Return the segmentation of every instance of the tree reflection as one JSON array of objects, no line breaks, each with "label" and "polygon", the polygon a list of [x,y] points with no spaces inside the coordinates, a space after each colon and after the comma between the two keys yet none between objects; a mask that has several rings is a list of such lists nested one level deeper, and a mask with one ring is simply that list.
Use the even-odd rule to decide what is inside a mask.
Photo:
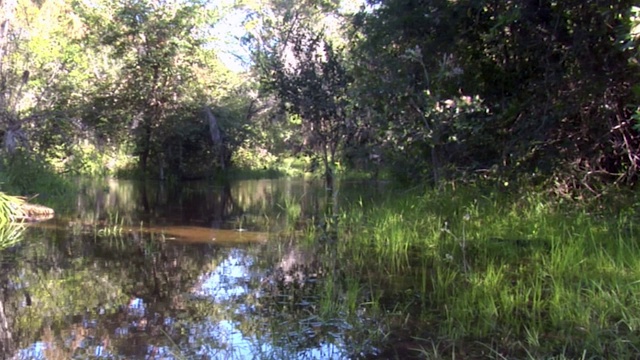
[{"label": "tree reflection", "polygon": [[57,232],[46,229],[33,229],[48,241],[23,249],[20,254],[24,264],[21,268],[21,274],[14,279],[28,285],[35,306],[18,308],[18,320],[13,328],[26,335],[19,339],[20,347],[39,342],[57,345],[47,348],[75,352],[79,350],[70,347],[77,339],[83,348],[99,346],[78,338],[90,334],[91,339],[116,337],[107,342],[121,354],[127,349],[132,357],[147,351],[147,336],[160,340],[163,333],[172,333],[166,328],[168,319],[178,312],[185,310],[185,296],[201,271],[214,263],[215,251],[211,248],[166,243],[152,238],[150,234],[132,235],[117,241],[91,238],[85,235],[57,238]]},{"label": "tree reflection", "polygon": [[4,223],[0,225],[0,359],[7,359],[12,358],[16,350],[14,330],[14,326],[16,310],[18,306],[16,299],[18,293],[23,295],[22,300],[25,306],[31,306],[31,295],[17,283],[11,281],[12,276],[16,273],[17,265],[17,258],[14,254],[13,248],[23,240],[25,227],[23,224],[16,224]]},{"label": "tree reflection", "polygon": [[[98,198],[78,200],[84,212],[70,221],[63,218],[27,230],[29,241],[11,249],[13,260],[2,274],[5,288],[0,317],[2,336],[13,341],[2,341],[4,358],[60,358],[121,357],[129,359],[174,358],[235,358],[254,357],[287,358],[303,356],[315,358],[344,357],[347,321],[328,311],[322,300],[329,285],[336,286],[331,298],[340,297],[343,291],[328,256],[318,257],[324,250],[312,247],[304,248],[274,234],[267,243],[183,243],[165,240],[161,233],[136,228],[134,224],[140,219],[158,224],[205,224],[209,227],[234,227],[229,221],[242,215],[251,223],[242,226],[260,228],[264,218],[284,220],[280,218],[284,199],[293,198],[301,202],[301,214],[312,216],[314,208],[324,201],[316,198],[323,192],[306,183],[263,182],[248,182],[240,187],[222,187],[193,184],[180,189],[148,187],[146,195],[150,211],[145,213],[140,198],[142,189],[128,183],[122,190],[110,183],[87,191]],[[97,232],[110,219],[104,215],[115,212],[132,223],[124,231]],[[27,306],[25,293],[33,305]]]},{"label": "tree reflection", "polygon": [[1,295],[0,293],[0,359],[8,359],[12,358],[15,351],[12,330],[12,320],[10,316],[7,316],[7,312],[5,310],[5,306],[6,298],[5,293],[7,292],[6,285],[6,281],[3,281],[3,290]]}]

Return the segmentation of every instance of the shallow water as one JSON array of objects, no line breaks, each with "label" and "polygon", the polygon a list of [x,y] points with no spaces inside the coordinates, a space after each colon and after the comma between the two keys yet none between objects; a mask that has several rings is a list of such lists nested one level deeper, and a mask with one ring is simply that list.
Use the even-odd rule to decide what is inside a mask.
[{"label": "shallow water", "polygon": [[[106,180],[84,183],[72,209],[58,213],[55,219],[30,226],[24,232],[19,244],[0,252],[2,294],[0,298],[0,359],[57,359],[80,358],[137,359],[337,359],[356,357],[377,351],[372,345],[355,342],[349,332],[369,319],[318,319],[318,297],[314,283],[323,280],[321,275],[300,271],[312,261],[311,255],[297,247],[297,239],[281,236],[283,230],[295,227],[297,222],[322,217],[328,195],[323,187],[307,181],[281,180],[241,181],[224,185],[189,183],[174,186]],[[372,197],[372,187],[344,184],[341,197]],[[287,287],[304,286],[294,297]]]}]

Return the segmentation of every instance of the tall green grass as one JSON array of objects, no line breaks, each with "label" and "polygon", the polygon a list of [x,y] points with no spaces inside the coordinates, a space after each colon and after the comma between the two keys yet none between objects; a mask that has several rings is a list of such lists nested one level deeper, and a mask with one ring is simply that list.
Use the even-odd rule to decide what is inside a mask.
[{"label": "tall green grass", "polygon": [[346,277],[344,295],[333,299],[341,299],[342,312],[349,313],[367,303],[383,309],[379,314],[392,314],[412,327],[402,326],[408,338],[429,338],[425,350],[434,339],[459,346],[483,344],[496,353],[534,358],[551,356],[578,357],[586,356],[628,358],[640,352],[640,242],[635,213],[629,207],[619,210],[606,208],[606,202],[593,206],[559,201],[544,194],[522,192],[512,195],[499,191],[469,188],[396,194],[377,206],[367,208],[357,202],[341,215],[337,257]]}]

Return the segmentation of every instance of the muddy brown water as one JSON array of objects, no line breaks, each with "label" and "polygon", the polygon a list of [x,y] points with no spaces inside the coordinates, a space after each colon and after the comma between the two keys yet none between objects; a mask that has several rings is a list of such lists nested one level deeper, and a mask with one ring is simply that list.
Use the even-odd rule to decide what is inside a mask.
[{"label": "muddy brown water", "polygon": [[[286,180],[241,181],[224,184],[190,183],[175,185],[108,180],[83,182],[70,210],[56,211],[56,219],[28,226],[18,244],[0,251],[0,359],[338,359],[351,358],[377,350],[372,346],[355,343],[347,332],[356,325],[342,318],[322,323],[315,321],[313,288],[294,306],[281,305],[282,299],[270,290],[279,269],[307,261],[308,254],[296,247],[296,238],[282,238],[281,233],[303,219],[317,217],[323,211],[327,197],[325,188],[314,181]],[[353,184],[353,192],[346,183],[340,196],[369,197],[372,187]]]}]

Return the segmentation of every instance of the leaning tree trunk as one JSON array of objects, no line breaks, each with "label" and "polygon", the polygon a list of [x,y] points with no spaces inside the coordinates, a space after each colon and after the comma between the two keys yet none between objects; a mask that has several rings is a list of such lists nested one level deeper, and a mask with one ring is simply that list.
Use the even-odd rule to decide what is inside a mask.
[{"label": "leaning tree trunk", "polygon": [[226,162],[222,134],[217,120],[209,106],[204,106],[204,113],[205,119],[209,125],[210,136],[212,141],[214,153],[218,155],[219,159],[219,163],[222,169],[226,169]]}]

